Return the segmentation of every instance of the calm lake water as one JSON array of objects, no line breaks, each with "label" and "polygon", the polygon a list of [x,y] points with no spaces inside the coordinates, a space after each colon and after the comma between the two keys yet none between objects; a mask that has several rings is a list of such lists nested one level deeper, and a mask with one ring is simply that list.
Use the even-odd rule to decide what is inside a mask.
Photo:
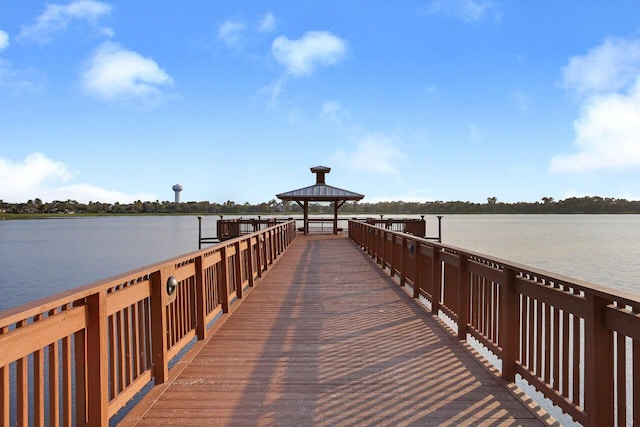
[{"label": "calm lake water", "polygon": [[[88,217],[0,221],[0,291],[0,310],[8,308],[173,257],[198,250],[198,222],[196,216],[129,217]],[[448,215],[443,218],[442,225],[444,243],[611,287],[640,294],[640,215]],[[202,219],[203,236],[214,236],[217,216],[207,216]],[[437,234],[437,220],[433,217],[426,217],[429,236]]]}]

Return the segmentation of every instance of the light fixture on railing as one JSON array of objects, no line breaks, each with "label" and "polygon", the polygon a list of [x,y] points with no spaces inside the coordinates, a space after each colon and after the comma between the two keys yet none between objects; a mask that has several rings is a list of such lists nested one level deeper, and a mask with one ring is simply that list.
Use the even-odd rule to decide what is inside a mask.
[{"label": "light fixture on railing", "polygon": [[177,280],[174,276],[170,276],[167,281],[166,287],[167,293],[170,296],[174,294],[176,290],[178,285],[178,281]]}]

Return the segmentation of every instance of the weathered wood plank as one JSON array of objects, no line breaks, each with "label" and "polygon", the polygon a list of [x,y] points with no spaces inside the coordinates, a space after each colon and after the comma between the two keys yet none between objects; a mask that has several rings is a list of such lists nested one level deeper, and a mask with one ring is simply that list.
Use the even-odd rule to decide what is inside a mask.
[{"label": "weathered wood plank", "polygon": [[502,381],[482,367],[456,339],[445,331],[361,251],[346,238],[299,237],[208,343],[166,390],[146,411],[144,418],[127,417],[122,425],[355,425],[359,424],[380,425],[542,425],[533,412],[507,389]]}]

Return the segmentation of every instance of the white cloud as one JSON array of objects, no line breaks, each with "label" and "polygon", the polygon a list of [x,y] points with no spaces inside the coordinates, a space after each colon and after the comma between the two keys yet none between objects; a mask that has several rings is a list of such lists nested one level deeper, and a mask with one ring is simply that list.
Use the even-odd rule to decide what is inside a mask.
[{"label": "white cloud", "polygon": [[487,17],[491,11],[495,9],[495,4],[489,1],[475,0],[434,0],[429,3],[426,8],[426,12],[429,14],[438,14],[461,20],[465,22],[475,22],[483,19]]},{"label": "white cloud", "polygon": [[[71,21],[80,21],[85,22],[97,28],[97,21],[101,16],[108,15],[111,11],[111,7],[109,4],[94,0],[78,0],[66,5],[56,4],[48,4],[43,13],[37,18],[35,23],[31,25],[23,26],[20,33],[19,38],[35,41],[41,43],[46,43],[50,41],[53,34],[65,31]],[[114,34],[110,28],[99,28],[101,33],[110,37]]]},{"label": "white cloud", "polygon": [[564,69],[564,81],[567,86],[582,95],[587,95],[581,104],[579,117],[574,122],[575,139],[573,143],[576,149],[574,153],[556,155],[551,159],[550,170],[556,172],[581,172],[602,169],[618,170],[633,168],[640,168],[640,40],[609,39],[583,57],[573,57]]},{"label": "white cloud", "polygon": [[585,56],[577,56],[570,58],[568,65],[563,68],[563,82],[565,86],[583,95],[587,95],[618,91],[633,83],[639,74],[640,66],[640,39],[632,40],[609,38],[600,45],[592,49]]},{"label": "white cloud", "polygon": [[150,193],[137,193],[129,194],[114,190],[111,190],[87,184],[72,184],[74,185],[63,186],[49,191],[50,197],[42,200],[75,200],[81,203],[87,203],[90,201],[106,203],[131,203],[138,200],[145,201],[157,200],[157,195]]},{"label": "white cloud", "polygon": [[9,34],[2,30],[0,30],[0,52],[8,48],[9,44]]},{"label": "white cloud", "polygon": [[311,31],[304,34],[300,39],[294,40],[290,40],[283,36],[276,38],[272,44],[272,53],[277,61],[284,67],[290,75],[297,76],[301,76],[311,74],[317,66],[325,66],[334,64],[343,59],[348,50],[346,41],[336,36],[329,32],[321,31]]},{"label": "white cloud", "polygon": [[259,29],[260,31],[265,32],[270,32],[275,30],[276,26],[276,21],[274,16],[271,12],[267,12],[263,17],[260,22]]},{"label": "white cloud", "polygon": [[41,153],[32,153],[20,162],[14,162],[8,159],[0,158],[0,183],[3,189],[2,197],[5,202],[16,203],[22,203],[32,199],[39,198],[44,201],[63,200],[71,199],[83,203],[90,201],[98,201],[106,203],[113,203],[117,201],[121,203],[127,203],[137,200],[154,200],[158,198],[153,194],[128,194],[112,190],[105,189],[87,184],[78,184],[70,183],[75,177],[66,164],[51,159]]},{"label": "white cloud", "polygon": [[218,38],[226,43],[229,47],[237,47],[241,44],[242,36],[246,29],[245,24],[235,21],[228,20],[221,25],[218,30]]},{"label": "white cloud", "polygon": [[33,69],[23,70],[16,70],[9,61],[0,57],[0,86],[26,92],[35,93],[42,89],[44,79],[42,75],[39,71]]},{"label": "white cloud", "polygon": [[102,100],[127,100],[156,101],[162,97],[161,86],[172,83],[171,77],[153,60],[142,56],[136,52],[128,50],[115,43],[106,42],[99,46],[90,59],[82,75],[82,86],[87,94]]},{"label": "white cloud", "polygon": [[[72,179],[73,175],[64,163],[58,162],[52,160],[40,153],[32,153],[25,158],[22,162],[14,163],[7,159],[0,158],[0,180],[3,190],[3,197],[5,202],[21,202],[38,197],[44,199],[39,192],[44,191],[48,191],[51,184],[63,183]],[[26,196],[27,200],[23,200]]]},{"label": "white cloud", "polygon": [[574,123],[575,137],[574,144],[577,149],[577,153],[556,155],[551,161],[550,170],[558,172],[564,171],[577,172],[601,169],[624,169],[640,167],[640,75],[635,84],[628,93],[615,93],[594,96],[588,99],[582,106],[580,116]]},{"label": "white cloud", "polygon": [[338,150],[335,155],[336,160],[346,168],[352,172],[362,172],[395,176],[399,175],[396,165],[400,164],[400,161],[405,159],[406,155],[398,148],[398,142],[396,138],[380,133],[373,133],[362,136],[358,139],[354,150]]}]

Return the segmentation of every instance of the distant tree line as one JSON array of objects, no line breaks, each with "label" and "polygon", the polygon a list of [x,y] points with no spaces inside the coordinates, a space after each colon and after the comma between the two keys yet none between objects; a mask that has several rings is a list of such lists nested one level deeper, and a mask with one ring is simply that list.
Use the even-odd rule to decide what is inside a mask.
[{"label": "distant tree line", "polygon": [[[451,201],[408,202],[398,201],[371,203],[362,202],[346,203],[340,210],[340,215],[355,214],[517,214],[597,214],[612,213],[640,214],[640,201],[631,201],[624,199],[596,197],[573,197],[558,201],[551,197],[543,197],[540,201],[508,203],[499,202],[496,197],[488,197],[486,203]],[[23,203],[6,203],[0,200],[0,214],[30,214],[34,215],[73,214],[107,215],[112,214],[214,214],[281,215],[302,213],[302,209],[295,203],[272,200],[258,204],[238,204],[229,200],[223,203],[205,201],[176,203],[168,201],[136,201],[128,204],[95,202],[81,203],[73,200],[45,202],[37,198]],[[331,214],[333,207],[325,204],[310,204],[310,213]]]}]

